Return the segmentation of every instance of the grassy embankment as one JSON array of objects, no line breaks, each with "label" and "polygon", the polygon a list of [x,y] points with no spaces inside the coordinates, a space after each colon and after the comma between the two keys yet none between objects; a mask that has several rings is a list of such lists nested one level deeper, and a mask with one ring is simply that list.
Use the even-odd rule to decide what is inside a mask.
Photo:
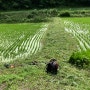
[{"label": "grassy embankment", "polygon": [[[79,70],[79,69],[72,66],[68,63],[68,61],[72,53],[73,52],[77,50],[77,44],[78,44],[76,40],[71,34],[67,33],[64,29],[64,24],[60,18],[56,18],[51,22],[47,24],[49,24],[47,32],[43,40],[42,39],[43,46],[42,50],[36,54],[28,58],[23,60],[18,60],[10,63],[15,64],[16,67],[15,68],[11,68],[7,69],[2,64],[0,68],[0,89],[11,90],[53,90],[51,89],[58,90],[88,90],[90,89],[89,85],[90,81],[90,72],[87,71],[82,69],[83,70]],[[59,67],[59,71],[57,75],[55,76],[46,74],[45,72],[45,68],[46,64],[51,58],[56,58],[60,66]],[[35,65],[32,64],[33,61],[36,61]]]}]

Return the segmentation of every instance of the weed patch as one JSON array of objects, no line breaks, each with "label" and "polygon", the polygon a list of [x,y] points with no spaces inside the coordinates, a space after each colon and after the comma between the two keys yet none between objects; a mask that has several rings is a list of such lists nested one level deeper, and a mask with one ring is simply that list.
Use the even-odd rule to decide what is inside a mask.
[{"label": "weed patch", "polygon": [[86,68],[90,67],[90,49],[89,51],[77,52],[72,54],[69,60],[69,64],[70,62],[71,64],[76,66],[80,68]]}]

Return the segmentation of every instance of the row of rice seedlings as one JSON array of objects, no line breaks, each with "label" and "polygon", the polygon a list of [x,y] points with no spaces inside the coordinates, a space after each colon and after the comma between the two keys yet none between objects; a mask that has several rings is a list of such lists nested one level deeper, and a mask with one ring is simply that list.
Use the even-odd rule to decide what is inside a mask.
[{"label": "row of rice seedlings", "polygon": [[21,43],[23,41],[19,39],[17,40],[10,46],[4,51],[2,52],[4,56],[4,57],[8,57],[9,52],[10,53],[14,53],[13,52],[18,45],[19,47],[19,43]]},{"label": "row of rice seedlings", "polygon": [[[25,42],[24,44],[24,48],[21,48],[20,44],[22,44],[23,41],[23,39],[21,41],[19,40],[14,43],[12,46],[8,48],[6,51],[8,51],[5,53],[5,50],[3,54],[3,56],[4,58],[9,58],[9,59],[12,59],[16,57],[20,57],[21,56],[21,54],[25,53],[26,51],[25,48],[27,48],[25,47],[25,44],[28,44],[26,43],[28,40],[26,39],[26,41],[24,41]],[[20,48],[21,48],[21,49]],[[21,52],[22,51],[22,52]]]},{"label": "row of rice seedlings", "polygon": [[[19,39],[14,43],[12,43],[14,44],[10,46],[6,51],[5,53],[5,50],[3,54],[4,58],[16,58],[14,57],[18,55],[18,57],[20,53],[21,53],[19,48],[24,39]],[[26,50],[21,50],[24,52]]]},{"label": "row of rice seedlings", "polygon": [[29,55],[34,54],[40,49],[41,45],[40,40],[41,42],[41,38],[42,38],[44,34],[47,29],[47,28],[45,25],[42,29],[31,38],[31,36],[29,34],[25,36],[20,37],[17,41],[12,44],[9,48],[2,52],[3,53],[2,56],[2,61],[6,62],[6,60],[7,62],[9,58],[9,61],[12,60],[22,57],[23,58],[27,57]]},{"label": "row of rice seedlings", "polygon": [[[43,35],[45,31],[42,32],[42,28],[37,34],[35,34],[31,41],[29,47],[30,45],[30,50],[29,50],[31,53],[32,54],[36,52],[38,51],[36,50],[40,49],[36,47],[40,47],[39,43],[40,45],[40,39],[41,41],[42,35]],[[44,27],[43,29],[45,29]]]},{"label": "row of rice seedlings", "polygon": [[17,53],[15,53],[15,49],[19,47],[20,45],[21,42],[22,44],[23,38],[22,40],[20,39],[21,37],[18,39],[11,45],[4,51],[2,52],[2,56],[5,58],[12,58],[16,55],[15,54],[17,55]]},{"label": "row of rice seedlings", "polygon": [[88,43],[85,39],[86,38],[82,38],[82,35],[77,35],[77,39],[80,43],[80,48],[81,46],[82,50],[87,51],[85,50],[90,49],[90,47]]},{"label": "row of rice seedlings", "polygon": [[[40,47],[42,45],[39,43],[41,40],[41,39],[45,32],[46,29],[47,31],[47,28],[44,28],[40,30],[40,33],[37,33],[40,35],[37,35],[37,39],[35,43],[35,47],[36,46]],[[37,52],[39,48],[34,48],[33,52],[36,53]],[[37,44],[38,42],[38,46]],[[36,44],[36,42],[37,42],[37,43]],[[35,50],[35,51],[34,52],[34,50]]]},{"label": "row of rice seedlings", "polygon": [[[28,56],[29,55],[35,54],[40,48],[41,44],[40,45],[40,41],[42,37],[43,33],[42,34],[40,30],[38,33],[34,35],[29,44],[29,46],[26,53],[23,53],[25,54],[21,56],[24,57],[24,58]],[[45,32],[45,31],[44,30],[44,32]]]},{"label": "row of rice seedlings", "polygon": [[[87,28],[84,26],[86,28],[80,28],[82,27],[78,24],[73,23],[68,21],[66,21],[64,22],[66,26],[65,29],[67,32],[71,33],[75,36],[79,43],[79,47],[80,46],[79,50],[84,50],[90,49],[90,45],[89,38],[87,37],[89,33],[89,31],[85,29]],[[84,25],[85,25],[85,24],[84,23]],[[80,48],[81,48],[82,49],[80,49]]]},{"label": "row of rice seedlings", "polygon": [[78,40],[80,48],[81,48],[81,52],[82,50],[86,51],[87,50],[84,44],[84,42],[82,38],[78,35],[77,35],[76,39]]},{"label": "row of rice seedlings", "polygon": [[80,42],[80,46],[83,47],[84,50],[90,49],[89,43],[87,41],[89,40],[85,41],[87,40],[83,37],[83,35],[79,33],[77,33],[76,38],[77,36],[77,40]]},{"label": "row of rice seedlings", "polygon": [[86,49],[90,49],[90,47],[89,40],[84,37],[83,38],[81,34],[79,37],[80,39],[83,43],[86,48]]},{"label": "row of rice seedlings", "polygon": [[[26,24],[25,22],[24,24],[9,24],[8,26],[7,24],[2,24],[0,25],[0,49],[2,47],[3,49],[6,49],[13,44],[13,42],[15,42],[21,36],[21,32],[22,34],[26,35],[28,31],[30,31],[30,34],[34,34],[34,32],[36,32],[38,29],[37,28],[40,28],[41,27],[41,24]],[[29,27],[31,28],[29,29]],[[36,28],[36,29],[35,28]],[[37,30],[36,29],[37,29]],[[31,30],[32,30],[32,31]],[[7,41],[8,41],[8,42]]]},{"label": "row of rice seedlings", "polygon": [[83,39],[90,45],[90,38],[88,38],[89,34],[88,35],[84,36],[86,35],[83,35]]}]

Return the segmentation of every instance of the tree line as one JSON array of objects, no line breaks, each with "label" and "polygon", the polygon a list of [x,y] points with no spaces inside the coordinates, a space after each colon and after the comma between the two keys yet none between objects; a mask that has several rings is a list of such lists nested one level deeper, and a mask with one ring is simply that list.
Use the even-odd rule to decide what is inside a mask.
[{"label": "tree line", "polygon": [[67,6],[90,6],[90,0],[0,0],[0,10],[16,10],[25,9],[40,8],[50,8],[54,7]]}]

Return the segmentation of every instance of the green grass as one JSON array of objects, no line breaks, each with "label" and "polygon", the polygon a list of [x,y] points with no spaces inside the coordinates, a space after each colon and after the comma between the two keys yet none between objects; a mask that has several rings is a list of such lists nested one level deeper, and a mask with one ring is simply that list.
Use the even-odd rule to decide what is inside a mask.
[{"label": "green grass", "polygon": [[40,29],[42,24],[40,23],[37,24],[33,23],[22,23],[20,24],[0,24],[0,34],[1,38],[0,39],[12,39],[12,41],[17,39],[18,38],[23,34],[27,35],[25,34],[33,35]]},{"label": "green grass", "polygon": [[[15,68],[11,68],[7,69],[3,66],[3,63],[0,67],[0,89],[5,90],[54,90],[89,90],[90,88],[89,86],[90,82],[90,71],[81,69],[81,70],[69,64],[68,61],[70,57],[74,51],[77,51],[77,44],[78,44],[76,40],[71,34],[67,33],[64,29],[64,25],[62,19],[58,18],[53,18],[52,17],[53,21],[48,23],[49,24],[48,29],[46,34],[42,40],[43,46],[42,50],[36,54],[31,56],[26,59],[14,61],[9,64],[15,64]],[[59,71],[57,75],[50,75],[45,72],[45,68],[46,64],[51,58],[56,58],[59,64]],[[37,61],[36,65],[32,65],[30,64],[34,61]]]},{"label": "green grass", "polygon": [[72,21],[76,23],[83,24],[90,24],[90,17],[81,17],[83,18],[77,17],[79,18],[75,17],[73,18],[63,18],[71,21]]},{"label": "green grass", "polygon": [[19,40],[18,39],[22,36],[25,36],[27,38],[29,36],[34,36],[34,34],[40,30],[41,27],[42,29],[43,24],[41,23],[36,24],[38,23],[34,24],[36,23],[21,23],[19,24],[0,24],[0,49],[1,51],[6,49],[15,42]]}]

